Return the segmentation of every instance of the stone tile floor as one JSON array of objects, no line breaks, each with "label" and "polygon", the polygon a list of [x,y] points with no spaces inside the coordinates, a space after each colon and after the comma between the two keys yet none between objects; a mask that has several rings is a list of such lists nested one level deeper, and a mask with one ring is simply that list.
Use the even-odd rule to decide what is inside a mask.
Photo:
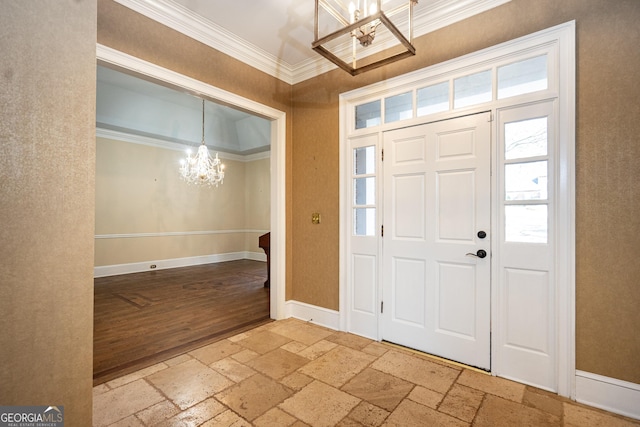
[{"label": "stone tile floor", "polygon": [[270,323],[95,387],[94,392],[94,426],[402,426],[604,426],[609,427],[640,426],[640,422],[581,405],[544,391],[445,362],[414,352],[349,334],[334,331],[295,319],[289,319]]}]

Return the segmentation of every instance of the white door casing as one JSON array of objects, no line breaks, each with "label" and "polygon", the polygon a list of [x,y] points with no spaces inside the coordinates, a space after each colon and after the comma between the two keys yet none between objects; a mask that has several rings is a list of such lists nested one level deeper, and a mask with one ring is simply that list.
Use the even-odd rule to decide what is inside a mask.
[{"label": "white door casing", "polygon": [[[411,73],[342,94],[340,98],[340,192],[341,219],[340,228],[340,329],[382,340],[385,326],[380,304],[384,298],[386,313],[389,303],[383,296],[384,276],[382,253],[386,239],[379,236],[384,202],[378,198],[375,205],[377,228],[376,234],[358,242],[358,249],[367,255],[367,263],[358,263],[360,270],[366,264],[367,276],[354,269],[354,248],[351,175],[351,145],[366,138],[368,144],[382,150],[384,134],[390,131],[487,111],[492,112],[491,227],[491,298],[491,374],[554,391],[563,396],[575,398],[575,22],[572,21]],[[535,107],[551,108],[551,136],[548,163],[548,203],[544,201],[548,210],[548,238],[545,250],[528,243],[506,241],[506,208],[517,212],[518,201],[505,200],[505,165],[513,163],[539,162],[545,159],[506,160],[502,157],[502,126],[508,122],[540,117]],[[546,56],[547,80],[530,92],[519,94],[505,94],[499,90],[499,74],[511,63]],[[491,99],[474,106],[456,106],[455,98],[456,78],[484,71],[491,74]],[[435,113],[422,110],[418,95],[423,88],[449,87],[448,108]],[[387,115],[387,100],[396,100],[400,94],[414,98],[402,117]],[[375,188],[382,189],[382,168],[378,167]],[[354,300],[366,295],[367,314],[353,309],[365,307],[362,301]],[[370,109],[378,102],[378,116]],[[523,263],[534,252],[530,265]],[[358,106],[366,107],[359,117]],[[527,305],[527,298],[534,298],[533,304]],[[519,305],[528,310],[513,309]],[[356,281],[360,289],[354,291]],[[525,77],[516,73],[515,78]]]},{"label": "white door casing", "polygon": [[384,216],[382,298],[383,306],[381,335],[382,339],[484,369],[490,369],[490,159],[490,112],[390,131],[384,133]]}]

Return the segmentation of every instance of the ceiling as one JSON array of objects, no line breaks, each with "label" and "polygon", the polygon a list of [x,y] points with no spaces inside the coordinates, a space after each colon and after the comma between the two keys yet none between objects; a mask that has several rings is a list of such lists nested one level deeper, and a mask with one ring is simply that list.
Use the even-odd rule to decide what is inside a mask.
[{"label": "ceiling", "polygon": [[[315,0],[113,0],[144,15],[290,84],[295,84],[336,68],[335,66],[312,50]],[[470,17],[510,1],[506,0],[419,0],[414,7],[414,38]],[[382,0],[383,10],[386,4],[393,6],[408,0]],[[332,2],[348,2],[357,0],[328,0]]]},{"label": "ceiling", "polygon": [[[333,69],[335,66],[312,50],[315,0],[114,0],[119,3],[290,84],[294,84]],[[144,80],[132,75],[99,66],[97,77],[97,119],[98,135],[123,134],[171,143],[197,145],[202,141],[202,100],[188,93]],[[232,154],[245,155],[270,150],[270,121],[236,109],[207,100],[205,111],[205,142],[212,149]],[[420,0],[414,8],[414,36],[419,36],[505,3],[511,0]],[[383,0],[383,10],[385,4],[393,5],[406,0]]]},{"label": "ceiling", "polygon": [[[183,150],[185,145],[196,147],[201,143],[203,136],[203,110],[202,99],[185,92],[142,79],[138,77],[98,65],[97,69],[96,124],[99,136],[121,139]],[[215,150],[230,154],[244,156],[270,150],[271,124],[269,120],[205,99],[204,137],[206,145]]]},{"label": "ceiling", "polygon": [[290,67],[295,67],[304,62],[316,59],[317,54],[310,49],[313,38],[313,16],[315,4],[314,0],[173,0],[175,6],[178,11],[180,6],[185,13],[194,13],[214,26],[231,34],[234,39],[245,41],[248,45],[273,57]]}]

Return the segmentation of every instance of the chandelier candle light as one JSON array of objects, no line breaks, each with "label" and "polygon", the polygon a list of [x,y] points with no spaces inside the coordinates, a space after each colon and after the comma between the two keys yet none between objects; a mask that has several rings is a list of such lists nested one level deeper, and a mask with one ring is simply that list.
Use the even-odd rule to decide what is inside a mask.
[{"label": "chandelier candle light", "polygon": [[[344,70],[355,76],[366,71],[374,69],[407,57],[415,55],[415,49],[412,44],[413,32],[413,7],[418,0],[351,0],[347,6],[343,0],[316,0],[315,6],[314,41],[311,48]],[[363,50],[372,45],[376,36],[376,31],[380,32],[384,30],[379,38],[378,49]],[[395,25],[389,18],[395,15],[400,17]],[[406,27],[404,34],[398,27]],[[401,12],[407,12],[407,16],[403,18]]]},{"label": "chandelier candle light", "polygon": [[205,121],[204,98],[202,101],[202,142],[198,149],[197,154],[192,158],[190,150],[187,150],[187,158],[180,161],[181,165],[179,171],[182,179],[191,184],[206,186],[213,186],[217,187],[223,183],[224,175],[224,166],[218,157],[218,153],[212,158],[205,143],[204,125]]}]

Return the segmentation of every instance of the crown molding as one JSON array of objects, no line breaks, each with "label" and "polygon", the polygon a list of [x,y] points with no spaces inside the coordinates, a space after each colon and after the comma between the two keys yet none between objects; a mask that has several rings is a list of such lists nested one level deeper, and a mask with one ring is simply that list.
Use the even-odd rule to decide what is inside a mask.
[{"label": "crown molding", "polygon": [[[320,56],[302,62],[294,66],[283,61],[210,21],[171,0],[113,0],[120,4],[181,33],[186,35],[261,71],[292,85],[317,76],[337,68],[336,66]],[[430,3],[414,16],[414,37],[418,37],[509,2],[512,0],[437,0]]]},{"label": "crown molding", "polygon": [[504,4],[512,0],[438,0],[430,3],[427,9],[423,10],[421,14],[416,14],[414,18],[414,37],[420,36],[450,25]]},{"label": "crown molding", "polygon": [[[189,148],[195,148],[195,145],[187,145],[179,143],[157,139],[145,136],[137,135],[100,127],[96,127],[96,137],[154,147],[175,151],[185,152]],[[265,151],[257,153],[245,155],[235,154],[222,151],[216,149],[210,148],[213,151],[217,152],[221,159],[242,162],[248,162],[270,158],[270,151]]]},{"label": "crown molding", "polygon": [[293,78],[292,67],[269,53],[246,41],[209,20],[170,0],[113,0],[118,3],[162,24],[205,44],[255,68],[262,71],[287,83],[292,84]]}]

